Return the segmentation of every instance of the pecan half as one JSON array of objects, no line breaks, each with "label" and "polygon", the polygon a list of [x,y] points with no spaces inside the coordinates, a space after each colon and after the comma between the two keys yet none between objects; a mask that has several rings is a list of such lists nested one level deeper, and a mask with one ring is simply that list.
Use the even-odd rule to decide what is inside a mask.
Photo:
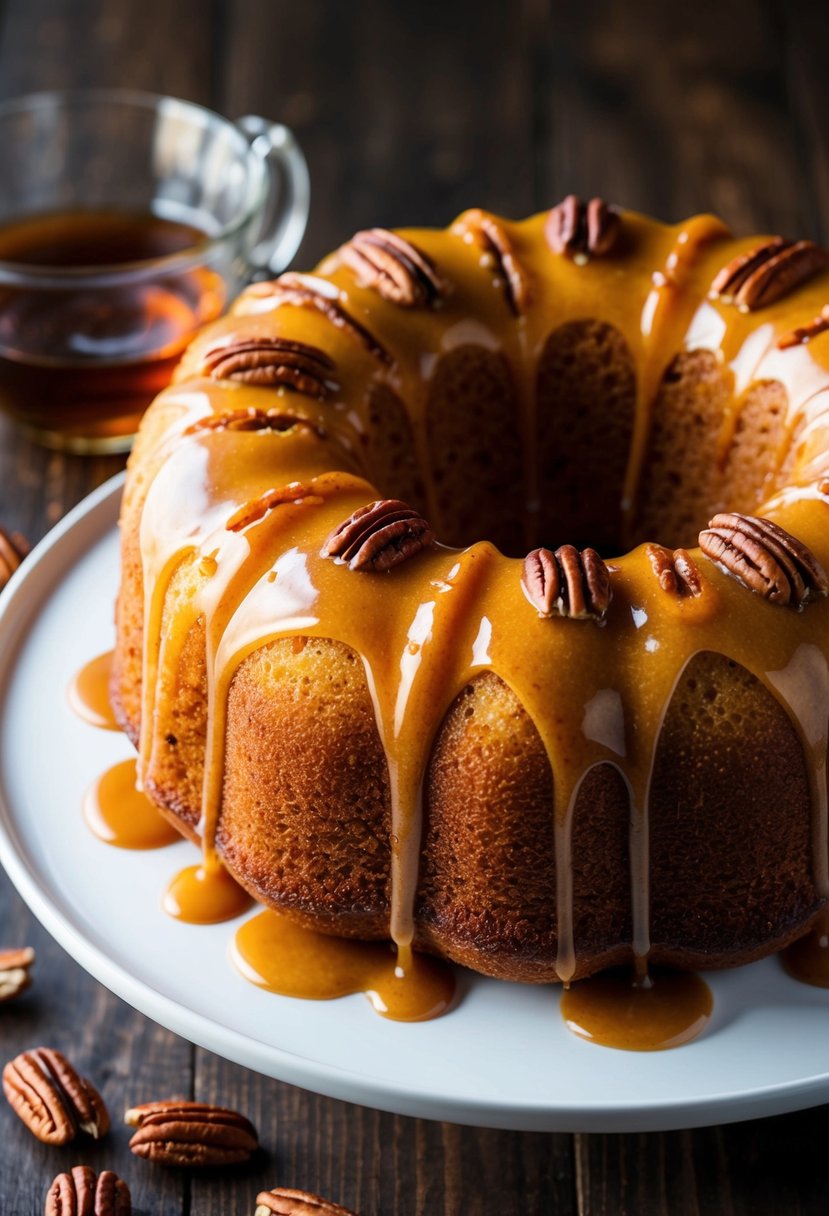
[{"label": "pecan half", "polygon": [[243,1163],[249,1160],[258,1149],[258,1137],[253,1125],[242,1115],[232,1110],[212,1105],[183,1100],[172,1100],[147,1103],[128,1109],[124,1115],[126,1124],[138,1128],[128,1144],[133,1154],[166,1165],[196,1167],[223,1166]]},{"label": "pecan half", "polygon": [[779,236],[733,259],[715,276],[710,291],[711,298],[720,298],[747,311],[756,310],[781,298],[825,267],[829,261],[827,251],[810,241],[792,242]]},{"label": "pecan half", "polygon": [[340,386],[333,377],[334,363],[324,351],[306,343],[279,337],[249,336],[226,340],[207,351],[200,363],[197,373],[219,380],[227,379],[259,386],[284,386],[323,401]]},{"label": "pecan half", "polygon": [[44,1216],[131,1216],[132,1209],[130,1192],[127,1184],[112,1171],[106,1170],[97,1175],[90,1166],[76,1166],[70,1172],[62,1173],[55,1178],[47,1194]]},{"label": "pecan half", "polygon": [[698,597],[703,593],[702,581],[698,568],[686,550],[681,548],[672,550],[656,544],[648,544],[646,551],[650,564],[662,590],[672,595]]},{"label": "pecan half", "polygon": [[592,256],[602,256],[611,252],[621,234],[621,218],[619,212],[600,198],[594,198],[585,203],[577,195],[569,195],[550,211],[545,226],[545,233],[548,244],[554,253],[567,255],[578,262],[585,262]]},{"label": "pecan half", "polygon": [[4,1093],[12,1108],[21,1120],[38,1139],[49,1144],[67,1144],[81,1131],[97,1139],[109,1131],[109,1116],[102,1099],[92,1084],[78,1073],[61,1052],[43,1046],[20,1054],[5,1066],[2,1076]]},{"label": "pecan half", "polygon": [[478,209],[474,209],[463,214],[456,223],[455,230],[461,233],[468,233],[483,252],[485,261],[495,272],[497,277],[503,282],[507,305],[515,315],[519,315],[526,310],[531,296],[528,278],[515,253],[511,240],[502,226],[494,217]]},{"label": "pecan half", "polygon": [[829,305],[823,307],[821,314],[803,326],[798,327],[777,339],[776,346],[782,350],[806,343],[829,329]]},{"label": "pecan half", "polygon": [[0,590],[3,589],[30,550],[29,544],[23,535],[18,532],[8,533],[0,526]]},{"label": "pecan half", "polygon": [[612,595],[608,568],[595,549],[587,548],[580,552],[572,545],[563,545],[554,552],[546,548],[533,549],[524,560],[521,581],[526,596],[542,617],[550,617],[555,614],[576,619],[591,619],[602,621],[606,615]]},{"label": "pecan half", "polygon": [[0,950],[0,1002],[11,1000],[27,989],[31,984],[30,969],[35,960],[35,952],[30,946],[18,949]]},{"label": "pecan half", "polygon": [[748,588],[774,603],[802,610],[811,597],[829,595],[829,581],[821,565],[807,546],[770,520],[734,513],[720,513],[710,521],[708,529],[700,533],[699,544],[704,554]]},{"label": "pecan half", "polygon": [[275,1188],[269,1191],[260,1192],[257,1196],[254,1216],[355,1216],[354,1213],[338,1204],[311,1193],[289,1188]]},{"label": "pecan half", "polygon": [[393,231],[381,228],[359,231],[341,250],[342,261],[355,271],[361,284],[377,291],[382,298],[403,307],[432,306],[445,294],[446,288],[431,259],[414,245]]},{"label": "pecan half", "polygon": [[415,510],[400,500],[386,499],[373,502],[357,510],[330,533],[321,550],[322,556],[336,558],[347,564],[350,570],[380,572],[388,570],[418,553],[433,542],[434,535],[428,522]]},{"label": "pecan half", "polygon": [[283,432],[298,426],[307,428],[321,438],[325,437],[325,430],[304,416],[277,409],[262,410],[252,407],[219,414],[214,414],[198,420],[185,429],[183,435],[191,435],[205,432],[228,431],[274,431]]},{"label": "pecan half", "polygon": [[339,291],[332,283],[319,277],[289,271],[273,281],[253,284],[245,292],[245,297],[266,298],[276,297],[280,302],[291,306],[312,308],[321,313],[332,325],[357,339],[374,357],[387,366],[393,365],[394,359],[377,338],[338,302]]}]

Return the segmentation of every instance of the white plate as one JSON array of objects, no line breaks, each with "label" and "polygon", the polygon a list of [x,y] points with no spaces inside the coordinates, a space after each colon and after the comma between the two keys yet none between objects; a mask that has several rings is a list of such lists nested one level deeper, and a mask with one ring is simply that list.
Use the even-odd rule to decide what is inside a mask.
[{"label": "white plate", "polygon": [[555,988],[512,985],[462,973],[460,1005],[447,1017],[423,1024],[398,1024],[376,1016],[362,995],[319,1003],[281,998],[254,988],[236,973],[226,955],[236,925],[190,926],[170,920],[160,908],[160,894],[172,873],[196,853],[186,842],[150,853],[120,851],[97,841],[83,824],[80,808],[83,791],[106,767],[131,753],[125,737],[88,727],[69,710],[65,687],[84,662],[113,645],[112,607],[118,571],[116,522],[122,479],[106,484],[71,513],[36,549],[0,600],[0,859],[34,914],[77,961],[119,996],[172,1030],[248,1068],[332,1096],[405,1114],[489,1126],[534,1130],[649,1130],[717,1123],[798,1109],[829,1100],[829,992],[802,986],[786,976],[775,959],[709,977],[716,1007],[707,1033],[690,1045],[667,1052],[639,1054],[604,1049],[579,1040],[564,1028]]}]

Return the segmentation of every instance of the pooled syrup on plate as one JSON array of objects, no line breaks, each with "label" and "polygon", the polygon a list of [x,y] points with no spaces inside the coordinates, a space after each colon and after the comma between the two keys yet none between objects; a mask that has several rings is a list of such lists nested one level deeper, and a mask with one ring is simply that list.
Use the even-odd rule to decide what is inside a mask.
[{"label": "pooled syrup on plate", "polygon": [[824,910],[817,922],[810,932],[789,946],[781,952],[781,961],[786,972],[796,980],[816,987],[829,988],[829,911]]},{"label": "pooled syrup on plate", "polygon": [[211,924],[233,919],[249,908],[253,901],[250,895],[233,880],[219,860],[212,864],[205,862],[183,868],[171,881],[163,895],[162,906],[171,917],[192,924]]},{"label": "pooled syrup on plate", "polygon": [[163,847],[179,840],[181,835],[177,830],[136,786],[136,760],[132,758],[118,763],[106,771],[88,788],[83,801],[83,814],[87,825],[98,838],[108,844],[124,849],[145,850]]},{"label": "pooled syrup on plate", "polygon": [[401,1021],[423,1021],[439,1016],[450,1009],[455,991],[455,979],[452,967],[432,957],[408,951],[395,952],[390,942],[370,943],[331,937],[301,927],[272,911],[266,910],[246,921],[235,933],[231,956],[240,973],[253,984],[284,996],[325,1000],[356,993],[364,993],[377,1013],[386,1018]]},{"label": "pooled syrup on plate", "polygon": [[574,1034],[598,1045],[631,1051],[656,1051],[679,1046],[694,1040],[704,1029],[712,1012],[713,998],[708,985],[696,974],[652,968],[640,976],[628,969],[609,970],[575,983],[562,994],[561,1011],[567,1026]]},{"label": "pooled syrup on plate", "polygon": [[113,652],[109,651],[94,658],[84,665],[77,673],[69,685],[68,692],[69,702],[75,713],[88,723],[98,728],[116,731],[120,730],[110,702],[109,685],[113,656]]}]

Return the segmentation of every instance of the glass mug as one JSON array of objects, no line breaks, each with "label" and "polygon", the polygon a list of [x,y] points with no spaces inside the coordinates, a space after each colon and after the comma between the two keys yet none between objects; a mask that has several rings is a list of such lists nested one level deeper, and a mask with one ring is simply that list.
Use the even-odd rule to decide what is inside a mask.
[{"label": "glass mug", "polygon": [[234,123],[194,103],[137,92],[95,90],[32,94],[0,105],[0,407],[48,447],[85,453],[128,450],[143,411],[170,378],[181,353],[197,328],[219,315],[255,273],[277,274],[290,262],[303,236],[309,210],[309,179],[305,159],[289,129],[249,115]]}]

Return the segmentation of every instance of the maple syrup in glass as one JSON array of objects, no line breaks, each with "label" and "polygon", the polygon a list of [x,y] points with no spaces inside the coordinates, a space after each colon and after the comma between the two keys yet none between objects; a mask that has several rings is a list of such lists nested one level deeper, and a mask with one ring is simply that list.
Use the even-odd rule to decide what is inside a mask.
[{"label": "maple syrup in glass", "polygon": [[114,88],[40,92],[0,103],[0,409],[13,416],[37,439],[53,448],[82,452],[127,451],[144,409],[171,378],[182,351],[199,327],[217,317],[253,275],[276,276],[288,265],[302,239],[309,208],[309,173],[302,153],[288,128],[253,114],[231,121],[196,104],[170,97]]},{"label": "maple syrup in glass", "polygon": [[72,209],[38,215],[0,224],[0,282],[0,406],[52,447],[88,452],[126,449],[148,404],[170,380],[181,353],[199,326],[217,317],[224,307],[226,292],[223,276],[204,262],[210,236],[202,229],[146,211]]}]

